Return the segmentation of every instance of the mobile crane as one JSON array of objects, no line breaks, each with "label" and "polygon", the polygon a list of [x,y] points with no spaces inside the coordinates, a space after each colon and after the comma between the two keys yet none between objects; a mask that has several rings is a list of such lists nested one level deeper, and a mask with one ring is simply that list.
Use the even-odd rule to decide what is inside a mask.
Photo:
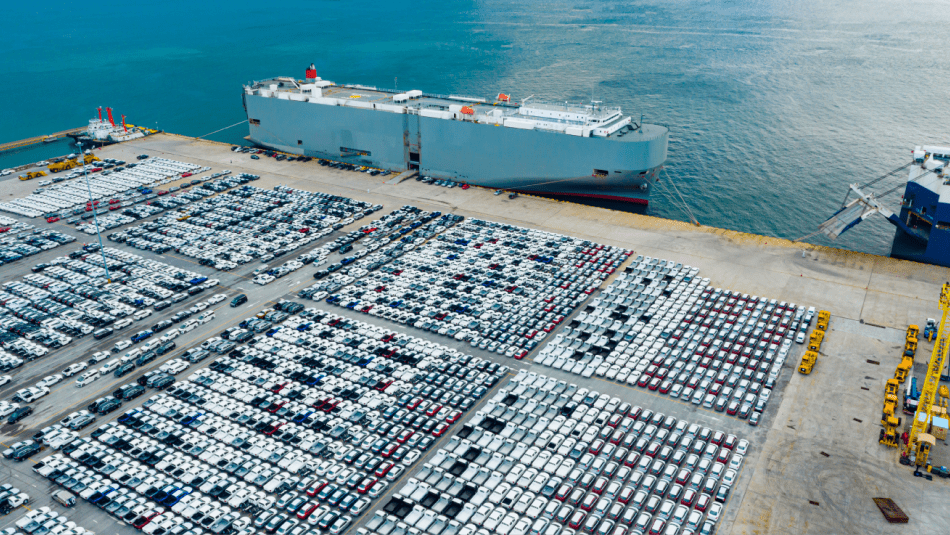
[{"label": "mobile crane", "polygon": [[950,345],[947,321],[950,310],[950,283],[945,283],[942,288],[939,300],[939,307],[942,313],[938,325],[937,338],[922,385],[920,396],[907,443],[901,457],[919,467],[927,466],[930,451],[936,441],[935,437],[927,432],[932,418],[932,410],[934,406],[939,406],[937,398],[940,378]]}]

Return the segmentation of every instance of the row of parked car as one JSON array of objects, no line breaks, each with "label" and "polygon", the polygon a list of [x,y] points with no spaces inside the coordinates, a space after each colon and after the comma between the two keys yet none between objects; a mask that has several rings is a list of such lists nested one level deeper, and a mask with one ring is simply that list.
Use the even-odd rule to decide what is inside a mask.
[{"label": "row of parked car", "polygon": [[536,360],[541,364],[589,377],[593,375],[644,388],[749,421],[752,426],[758,424],[798,330],[807,327],[804,308],[797,305],[710,287],[708,279],[698,279],[698,270],[672,261],[650,258],[641,255],[584,311],[577,315]]},{"label": "row of parked car", "polygon": [[[283,302],[242,322],[259,330],[200,371],[92,433],[92,439],[74,438],[35,468],[40,473],[137,528],[155,534],[255,532],[244,512],[255,514],[254,524],[264,532],[299,535],[313,529],[341,533],[351,525],[353,515],[361,513],[435,441],[462,417],[462,401],[468,407],[508,370],[429,342],[290,302]],[[240,327],[205,341],[199,351],[249,331]],[[95,401],[95,410],[111,402],[108,398]],[[269,323],[262,331],[255,322]],[[397,413],[382,412],[396,406]]]},{"label": "row of parked car", "polygon": [[45,230],[37,229],[32,224],[24,223],[12,218],[0,215],[0,266],[2,266],[56,247],[70,243],[77,240],[72,236],[50,229]]},{"label": "row of parked car", "polygon": [[65,515],[57,512],[46,505],[30,511],[16,522],[13,527],[7,528],[0,533],[5,535],[94,535],[94,531],[79,526]]},{"label": "row of parked car", "polygon": [[468,342],[476,347],[512,357],[522,358],[539,344],[573,309],[626,259],[629,251],[575,239],[552,233],[479,220],[469,220],[439,234],[433,239],[333,296],[327,301]]},{"label": "row of parked car", "polygon": [[[414,206],[406,205],[320,247],[327,254],[334,251],[344,254],[353,253],[340,261],[318,271],[313,275],[319,282],[299,292],[300,297],[321,300],[371,271],[381,268],[394,259],[415,248],[418,244],[462,220],[461,216],[423,211]],[[354,246],[358,241],[365,247],[354,252]],[[356,309],[369,311],[373,306],[365,305]]]},{"label": "row of parked car", "polygon": [[229,269],[256,259],[266,262],[304,246],[330,233],[342,221],[358,219],[382,207],[344,197],[303,191],[279,186],[271,191],[246,185],[191,205],[186,212],[166,215],[154,221],[113,234],[109,238],[138,248],[159,251],[172,250],[218,269]]},{"label": "row of parked car", "polygon": [[195,164],[176,161],[163,158],[152,158],[142,163],[127,165],[119,171],[105,175],[101,167],[92,168],[100,170],[87,175],[88,187],[86,180],[55,184],[22,198],[0,203],[0,210],[15,213],[29,217],[37,217],[49,214],[56,214],[62,217],[63,212],[78,215],[87,209],[87,202],[96,203],[105,203],[123,193],[143,187],[155,187],[181,177],[183,173],[198,172],[201,167]]},{"label": "row of parked car", "polygon": [[[258,179],[256,175],[243,174],[236,176],[229,176],[230,170],[205,177],[201,177],[185,183],[180,187],[174,186],[167,191],[144,188],[128,192],[130,198],[110,199],[110,204],[98,204],[92,212],[92,206],[86,206],[90,210],[80,216],[69,218],[66,223],[77,223],[77,229],[90,234],[96,234],[96,222],[101,230],[110,230],[165,211],[176,212],[172,219],[187,217],[192,204],[221,192]],[[93,220],[93,212],[97,215],[98,221]],[[225,176],[216,180],[211,177]]]},{"label": "row of parked car", "polygon": [[[31,274],[3,284],[0,295],[0,365],[6,372],[87,335],[103,339],[119,331],[131,328],[151,315],[152,309],[161,310],[199,294],[217,285],[217,280],[210,280],[200,274],[109,247],[100,253],[93,247],[36,266]],[[219,294],[181,311],[171,319],[158,322],[149,333],[160,332],[179,322],[190,322],[188,330],[211,319],[214,315],[205,315],[196,320],[188,318],[225,299],[225,294]],[[37,387],[47,387],[61,379],[84,371],[85,363],[79,363],[46,378]],[[148,338],[150,335],[117,342],[113,350],[118,352]],[[100,377],[99,369],[81,376],[78,385],[83,386]],[[104,253],[112,282],[106,282],[102,257]],[[42,396],[29,396],[22,400],[28,403]],[[130,362],[139,356],[127,353],[125,359]],[[107,373],[128,362],[117,362]],[[165,343],[175,337],[166,335]]]},{"label": "row of parked car", "polygon": [[566,382],[521,370],[489,403],[407,481],[365,527],[381,535],[412,529],[436,535],[472,535],[496,532],[516,535],[627,534],[656,534],[713,533],[749,445],[745,440],[626,403],[618,398],[589,391]]}]

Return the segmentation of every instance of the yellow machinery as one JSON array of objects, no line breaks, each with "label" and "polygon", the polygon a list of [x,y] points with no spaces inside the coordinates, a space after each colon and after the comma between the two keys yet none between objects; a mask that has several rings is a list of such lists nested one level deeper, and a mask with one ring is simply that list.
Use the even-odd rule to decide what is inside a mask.
[{"label": "yellow machinery", "polygon": [[817,353],[820,349],[821,344],[823,340],[824,335],[824,331],[815,329],[812,333],[810,338],[808,347],[808,351]]},{"label": "yellow machinery", "polygon": [[20,180],[29,180],[35,178],[46,176],[46,173],[42,171],[35,171],[33,172],[29,172],[19,177]]},{"label": "yellow machinery", "polygon": [[[72,169],[80,165],[78,158],[73,159],[66,159],[62,161],[53,163],[48,166],[49,170],[54,173]],[[83,164],[89,164],[96,161],[100,161],[100,159],[92,154],[86,154],[83,158]]]},{"label": "yellow machinery", "polygon": [[79,164],[75,159],[67,159],[62,161],[53,163],[48,166],[49,170],[54,173],[56,173],[74,168]]},{"label": "yellow machinery", "polygon": [[899,437],[898,433],[901,423],[901,418],[894,416],[897,410],[899,383],[896,379],[889,379],[886,384],[885,393],[885,399],[882,413],[881,424],[884,428],[880,430],[879,443],[883,444],[889,447],[898,447],[899,443]]},{"label": "yellow machinery", "polygon": [[917,467],[927,466],[930,451],[935,442],[935,437],[927,433],[932,417],[932,410],[935,404],[938,408],[937,399],[940,378],[950,344],[947,339],[950,332],[947,327],[948,312],[950,312],[950,283],[945,283],[942,288],[939,303],[942,314],[938,329],[937,338],[925,376],[922,382],[921,392],[906,448],[903,455],[911,459]]},{"label": "yellow machinery", "polygon": [[828,325],[830,318],[830,311],[822,310],[818,312],[816,327],[817,330],[827,331]]},{"label": "yellow machinery", "polygon": [[799,370],[800,373],[806,375],[810,374],[814,366],[817,362],[818,353],[814,351],[808,351],[803,355]]},{"label": "yellow machinery", "polygon": [[894,379],[898,381],[898,383],[903,383],[906,379],[910,371],[913,366],[914,361],[913,356],[905,356],[897,367],[895,373]]},{"label": "yellow machinery", "polygon": [[913,366],[918,341],[916,336],[919,332],[919,328],[915,325],[910,325],[908,328],[901,362],[896,369],[894,378],[900,383],[903,383]]}]

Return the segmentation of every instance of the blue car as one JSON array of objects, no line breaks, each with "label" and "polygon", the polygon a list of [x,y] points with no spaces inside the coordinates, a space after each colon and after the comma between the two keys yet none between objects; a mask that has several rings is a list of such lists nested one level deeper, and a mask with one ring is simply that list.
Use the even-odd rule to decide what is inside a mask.
[{"label": "blue car", "polygon": [[97,503],[104,500],[109,494],[113,493],[116,489],[113,487],[107,487],[105,490],[99,491],[91,495],[88,500],[91,503]]},{"label": "blue car", "polygon": [[127,411],[127,412],[119,416],[120,417],[116,420],[120,423],[125,423],[135,418],[138,413],[142,412],[138,409]]},{"label": "blue car", "polygon": [[183,425],[189,426],[203,416],[203,413],[199,412],[195,412],[187,415],[181,419],[179,423]]},{"label": "blue car", "polygon": [[151,331],[143,331],[131,337],[131,341],[134,343],[137,343],[151,337],[154,333]]},{"label": "blue car", "polygon": [[169,494],[168,497],[161,501],[161,504],[168,507],[173,506],[179,502],[183,498],[191,493],[191,487],[184,487],[186,488],[179,489]]}]

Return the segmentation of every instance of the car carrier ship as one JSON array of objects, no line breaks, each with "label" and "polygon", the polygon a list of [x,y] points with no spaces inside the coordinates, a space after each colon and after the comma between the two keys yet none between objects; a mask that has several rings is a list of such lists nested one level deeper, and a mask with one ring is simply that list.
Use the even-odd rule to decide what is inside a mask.
[{"label": "car carrier ship", "polygon": [[339,85],[319,78],[312,64],[304,81],[282,76],[245,85],[243,99],[249,125],[249,140],[258,145],[290,153],[333,160],[394,171],[418,170],[421,175],[493,188],[565,198],[578,197],[648,204],[650,191],[667,157],[668,128],[635,122],[618,107],[605,107],[596,102],[586,105],[544,103],[527,98],[518,103],[501,93],[494,100],[428,94],[418,90],[401,92],[357,85]]}]

